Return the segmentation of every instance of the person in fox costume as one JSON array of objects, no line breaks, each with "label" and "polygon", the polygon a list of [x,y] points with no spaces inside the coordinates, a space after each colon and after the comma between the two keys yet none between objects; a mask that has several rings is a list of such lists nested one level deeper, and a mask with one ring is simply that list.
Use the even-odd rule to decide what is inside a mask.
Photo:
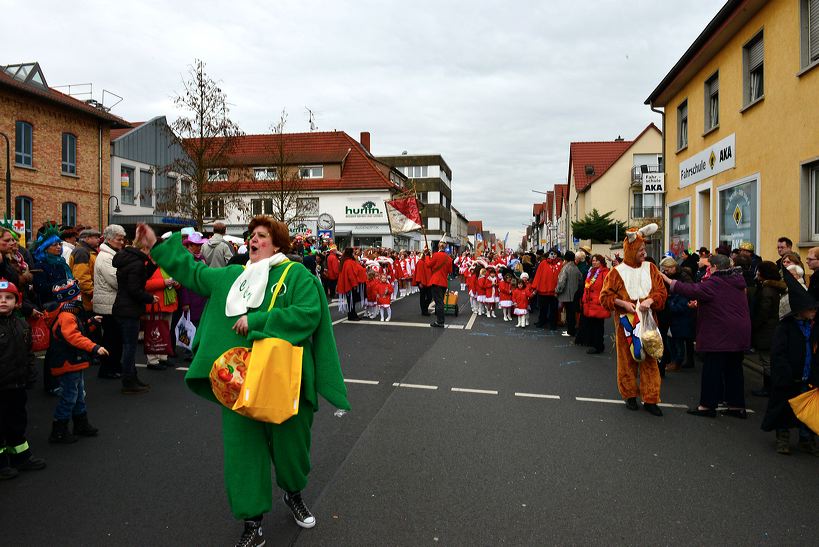
[{"label": "person in fox costume", "polygon": [[[641,397],[644,409],[656,416],[663,416],[657,404],[660,400],[660,375],[657,361],[646,353],[640,344],[639,335],[637,307],[644,313],[650,310],[656,312],[664,308],[667,296],[665,283],[657,267],[646,260],[645,238],[657,231],[657,224],[650,224],[638,230],[629,230],[624,241],[623,262],[612,269],[606,277],[600,296],[600,303],[606,309],[614,312],[617,358],[617,377],[618,389],[630,410],[638,410],[637,395]],[[639,370],[639,388],[637,381]]]}]

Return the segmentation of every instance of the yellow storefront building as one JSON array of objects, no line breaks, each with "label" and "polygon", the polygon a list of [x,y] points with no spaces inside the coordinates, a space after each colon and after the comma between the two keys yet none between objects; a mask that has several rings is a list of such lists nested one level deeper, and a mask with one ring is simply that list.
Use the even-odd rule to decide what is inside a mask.
[{"label": "yellow storefront building", "polygon": [[819,244],[819,0],[732,0],[727,2],[647,99],[646,104],[663,112],[663,149],[666,197],[665,244],[672,249],[726,246],[732,249],[750,241],[762,258],[776,260],[776,240],[782,236],[790,237],[803,256],[806,249]]}]

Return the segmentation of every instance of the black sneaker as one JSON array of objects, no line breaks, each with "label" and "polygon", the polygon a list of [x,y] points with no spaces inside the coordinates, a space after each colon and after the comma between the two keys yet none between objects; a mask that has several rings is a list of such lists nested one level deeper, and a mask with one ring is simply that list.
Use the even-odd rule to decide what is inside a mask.
[{"label": "black sneaker", "polygon": [[244,531],[239,541],[235,545],[235,547],[261,547],[265,545],[265,541],[262,529],[261,522],[246,520]]},{"label": "black sneaker", "polygon": [[631,397],[631,398],[626,399],[625,403],[627,408],[634,411],[638,410],[638,406],[637,401],[635,397]]},{"label": "black sneaker", "polygon": [[314,517],[306,506],[301,497],[300,491],[293,493],[285,493],[283,499],[286,504],[290,509],[298,525],[304,528],[310,528],[314,527],[316,522]]}]

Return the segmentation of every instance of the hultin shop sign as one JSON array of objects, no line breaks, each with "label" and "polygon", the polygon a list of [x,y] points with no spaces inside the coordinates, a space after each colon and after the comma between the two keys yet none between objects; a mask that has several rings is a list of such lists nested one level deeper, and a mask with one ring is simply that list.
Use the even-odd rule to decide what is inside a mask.
[{"label": "hultin shop sign", "polygon": [[349,219],[383,218],[384,212],[379,208],[378,208],[375,202],[371,200],[367,200],[357,206],[345,205],[345,217]]},{"label": "hultin shop sign", "polygon": [[680,163],[679,168],[680,177],[678,186],[682,188],[708,178],[719,173],[735,167],[736,150],[735,145],[735,133],[727,137]]},{"label": "hultin shop sign", "polygon": [[643,193],[664,193],[664,173],[644,173],[642,176],[642,181]]}]

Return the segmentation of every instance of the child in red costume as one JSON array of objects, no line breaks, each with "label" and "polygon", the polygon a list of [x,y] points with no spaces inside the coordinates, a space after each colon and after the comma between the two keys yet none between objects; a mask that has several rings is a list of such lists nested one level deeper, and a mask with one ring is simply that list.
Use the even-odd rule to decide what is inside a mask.
[{"label": "child in red costume", "polygon": [[[644,409],[656,416],[663,416],[657,404],[660,400],[660,377],[657,361],[639,348],[639,339],[635,341],[635,328],[638,324],[637,305],[642,313],[652,313],[663,309],[667,298],[667,290],[663,279],[657,267],[646,260],[645,238],[658,230],[657,224],[650,224],[640,229],[628,231],[624,244],[623,263],[613,268],[606,277],[600,295],[600,303],[606,310],[614,311],[616,338],[618,388],[629,410],[637,410],[637,394],[642,398]],[[639,388],[637,381],[639,369]]]},{"label": "child in red costume", "polygon": [[377,296],[377,303],[379,310],[380,320],[389,322],[391,319],[391,296],[393,292],[393,285],[390,281],[386,273],[382,273],[380,279],[376,286]]},{"label": "child in red costume", "polygon": [[513,306],[512,293],[513,289],[512,282],[513,277],[512,277],[511,273],[507,273],[498,285],[499,305],[503,313],[503,321],[512,321],[512,316]]}]

